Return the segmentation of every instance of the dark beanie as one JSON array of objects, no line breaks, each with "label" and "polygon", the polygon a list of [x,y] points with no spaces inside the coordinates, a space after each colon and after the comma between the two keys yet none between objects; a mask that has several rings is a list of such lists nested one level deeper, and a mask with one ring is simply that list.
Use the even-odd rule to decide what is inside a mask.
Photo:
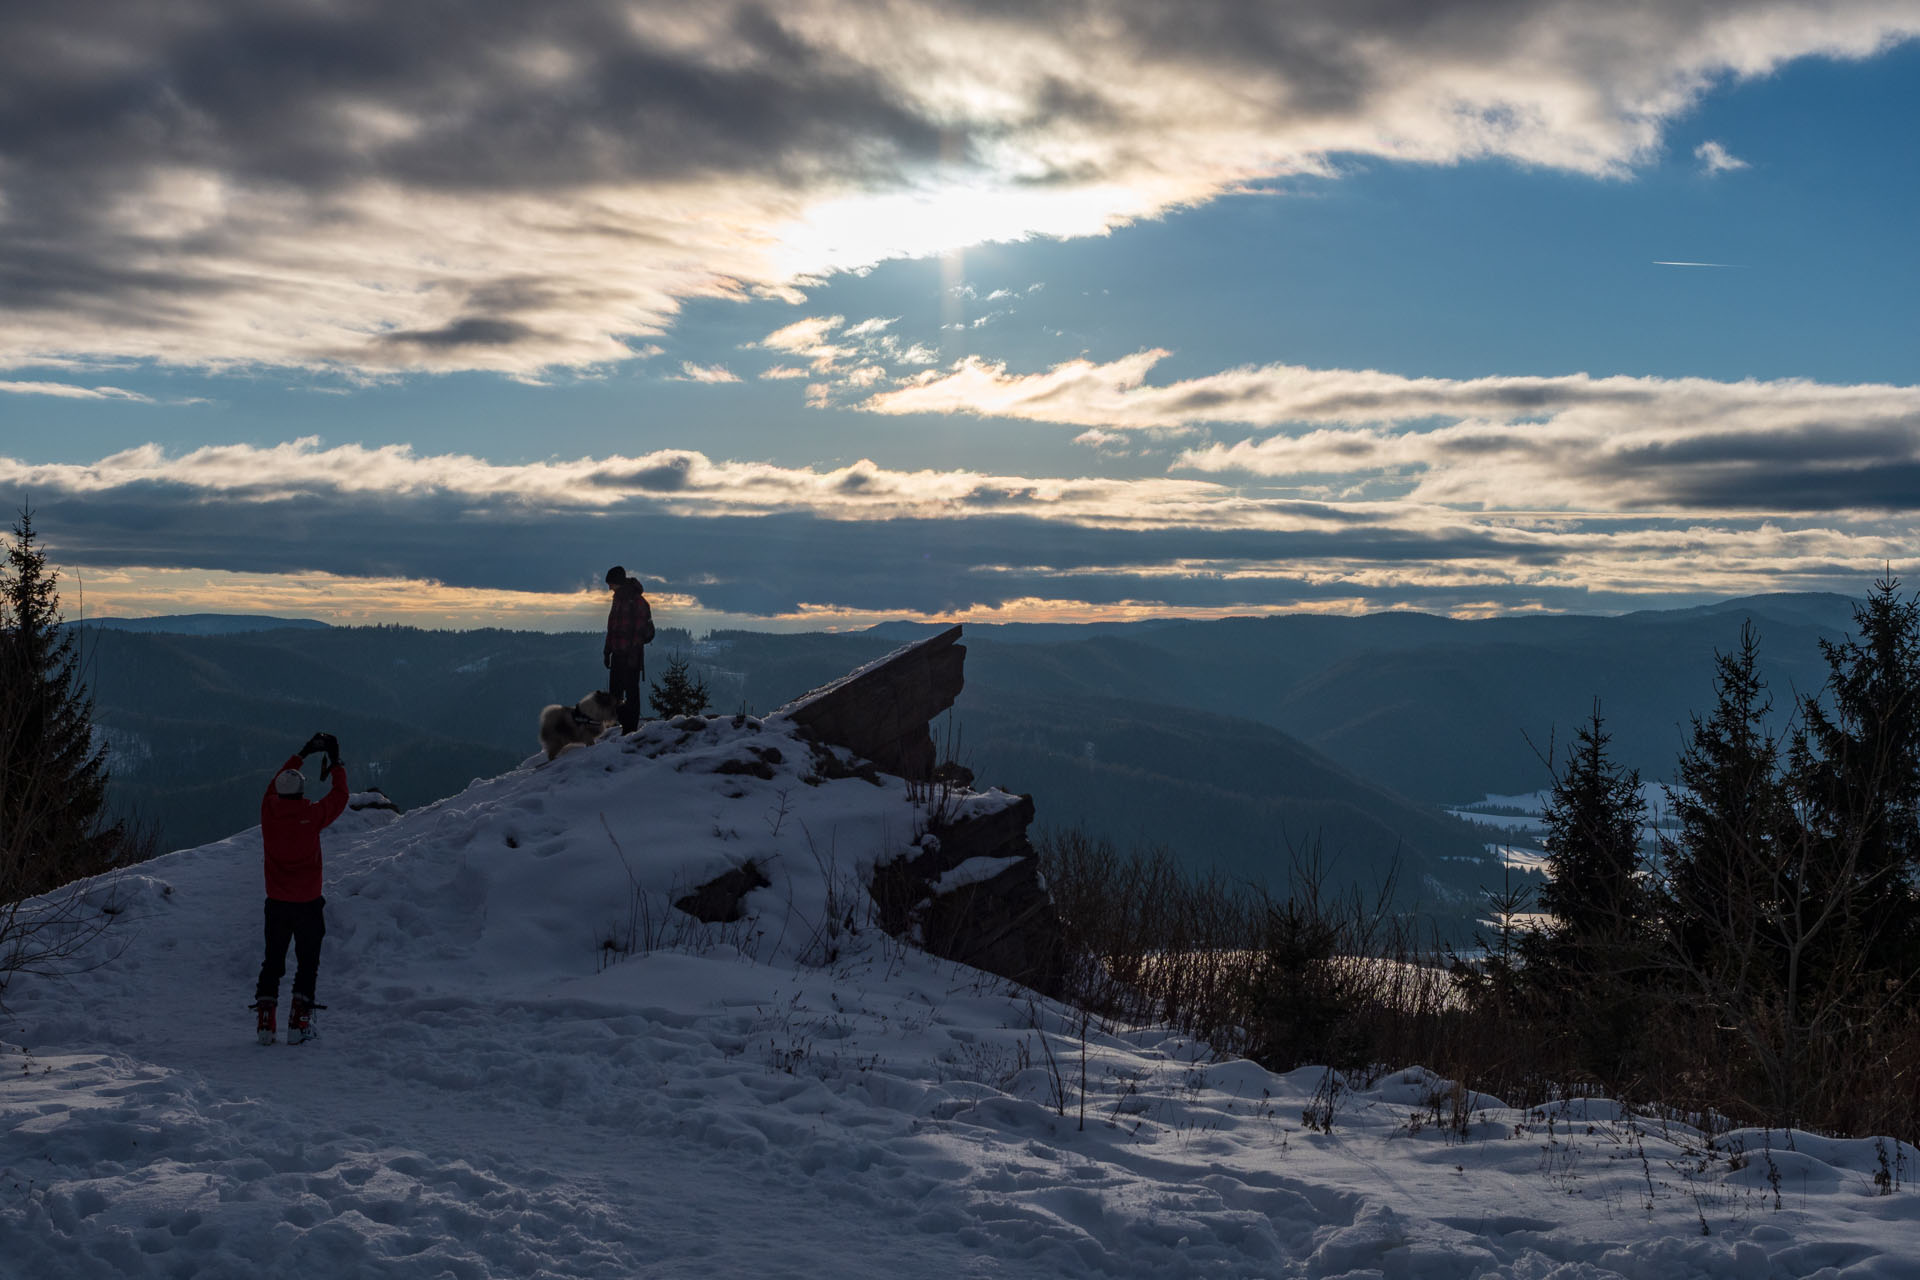
[{"label": "dark beanie", "polygon": [[608,570],[605,576],[605,583],[610,586],[619,584],[626,576],[626,572],[623,566],[616,565]]}]

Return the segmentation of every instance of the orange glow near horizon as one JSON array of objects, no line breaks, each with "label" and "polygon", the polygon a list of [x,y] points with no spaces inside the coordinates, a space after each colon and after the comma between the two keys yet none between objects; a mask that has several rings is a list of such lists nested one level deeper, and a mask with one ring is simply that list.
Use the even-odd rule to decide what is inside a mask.
[{"label": "orange glow near horizon", "polygon": [[[60,567],[63,613],[70,621],[108,617],[136,618],[197,613],[250,614],[318,620],[340,626],[402,625],[430,629],[468,630],[486,628],[545,631],[596,631],[603,625],[608,596],[598,589],[553,593],[453,587],[430,581],[394,578],[349,578],[317,573],[277,575],[179,569],[128,568],[80,570]],[[1282,605],[1179,607],[1146,600],[1096,604],[1065,598],[1030,597],[935,614],[903,609],[871,611],[809,605],[778,616],[735,614],[704,607],[695,596],[668,591],[649,592],[659,623],[698,634],[723,629],[771,631],[854,631],[885,622],[1005,624],[1010,623],[1086,624],[1168,619],[1197,621],[1290,614],[1357,615],[1383,611],[1363,595]],[[1454,609],[1455,616],[1480,617],[1498,611],[1491,604]]]},{"label": "orange glow near horizon", "polygon": [[[448,586],[435,582],[396,578],[349,578],[321,573],[265,574],[158,568],[77,569],[60,568],[63,613],[70,620],[105,617],[145,617],[195,613],[254,614],[319,620],[342,626],[394,624],[426,628],[471,629],[490,627],[549,631],[596,630],[605,618],[605,592],[546,593]],[[690,598],[656,594],[655,602],[668,609]]]}]

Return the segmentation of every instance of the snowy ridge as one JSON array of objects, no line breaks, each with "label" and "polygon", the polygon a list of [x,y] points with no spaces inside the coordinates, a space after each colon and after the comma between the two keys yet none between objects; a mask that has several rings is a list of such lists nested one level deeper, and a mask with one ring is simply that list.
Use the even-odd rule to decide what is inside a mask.
[{"label": "snowy ridge", "polygon": [[[1105,1030],[1002,981],[931,958],[862,925],[862,866],[914,849],[925,818],[898,780],[809,782],[811,751],[780,721],[663,723],[515,770],[417,812],[350,811],[326,835],[329,927],[318,995],[328,1005],[317,1044],[254,1046],[245,1009],[258,959],[260,881],[258,831],[160,859],[88,893],[117,907],[112,960],[63,981],[15,980],[0,1035],[0,1277],[1246,1276],[1554,1280],[1911,1276],[1920,1223],[1912,1148],[1747,1131],[1715,1139],[1592,1102],[1521,1114],[1410,1067],[1350,1091],[1315,1068],[1279,1076],[1152,1027]],[[771,880],[734,925],[689,925],[668,899],[751,859]],[[985,812],[1012,799],[992,792],[963,798]]]}]

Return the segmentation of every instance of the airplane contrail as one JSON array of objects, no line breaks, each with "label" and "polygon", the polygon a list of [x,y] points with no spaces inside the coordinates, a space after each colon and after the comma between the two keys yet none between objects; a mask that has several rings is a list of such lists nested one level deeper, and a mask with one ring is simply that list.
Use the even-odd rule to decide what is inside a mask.
[{"label": "airplane contrail", "polygon": [[1714,268],[1740,269],[1743,264],[1729,264],[1713,262],[1654,260],[1653,265],[1681,267]]}]

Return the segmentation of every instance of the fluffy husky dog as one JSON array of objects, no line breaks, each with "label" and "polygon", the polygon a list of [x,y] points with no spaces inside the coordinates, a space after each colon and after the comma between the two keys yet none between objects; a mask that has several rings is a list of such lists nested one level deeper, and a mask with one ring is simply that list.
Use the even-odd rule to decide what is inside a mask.
[{"label": "fluffy husky dog", "polygon": [[595,691],[580,699],[574,706],[550,705],[544,708],[539,718],[539,740],[550,761],[569,747],[591,745],[609,725],[616,722],[618,715],[617,705],[611,693],[606,691]]}]

